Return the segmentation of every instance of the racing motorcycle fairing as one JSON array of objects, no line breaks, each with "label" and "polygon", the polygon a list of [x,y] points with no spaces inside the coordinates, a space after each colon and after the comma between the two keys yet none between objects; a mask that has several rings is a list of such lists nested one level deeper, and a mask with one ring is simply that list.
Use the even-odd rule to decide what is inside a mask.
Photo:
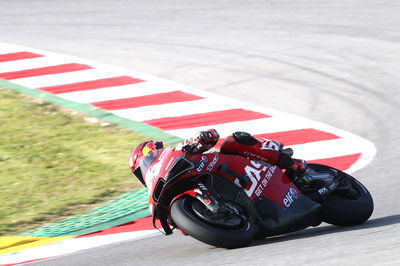
[{"label": "racing motorcycle fairing", "polygon": [[[153,225],[158,218],[166,234],[172,234],[172,230],[168,222],[169,216],[169,208],[176,199],[183,195],[195,196],[194,190],[199,182],[203,182],[210,177],[219,176],[229,181],[230,184],[235,186],[248,198],[244,208],[253,215],[252,220],[259,224],[261,235],[275,235],[308,227],[319,219],[319,213],[320,205],[310,200],[302,194],[280,168],[264,162],[252,161],[238,155],[228,155],[215,152],[190,156],[190,160],[183,152],[170,149],[166,149],[149,166],[144,176],[149,192],[149,204],[153,218]],[[220,196],[226,194],[227,186],[219,192]]]},{"label": "racing motorcycle fairing", "polygon": [[[254,200],[255,207],[260,217],[259,225],[260,223],[260,234],[264,236],[269,236],[278,235],[307,228],[311,225],[315,225],[320,223],[321,216],[320,213],[321,205],[311,200],[302,194],[297,194],[290,207],[291,208],[282,207],[266,197],[259,197]],[[290,190],[285,197],[292,197]]]},{"label": "racing motorcycle fairing", "polygon": [[[193,187],[198,176],[191,176],[183,173],[190,172],[195,166],[196,162],[187,158],[186,154],[181,151],[167,149],[162,153],[161,153],[156,165],[150,167],[145,174],[145,179],[149,189],[149,205],[153,218],[153,224],[156,229],[156,218],[160,221],[162,227],[166,235],[172,234],[172,230],[168,222],[169,216],[169,206],[175,196],[181,194],[189,194],[193,195]],[[156,182],[155,186],[151,185]]]},{"label": "racing motorcycle fairing", "polygon": [[[213,175],[215,184],[219,179],[215,176],[222,176],[231,182],[226,182],[221,186],[217,192],[221,195],[226,195],[228,190],[235,191],[230,200],[241,197],[241,200],[236,203],[245,207],[250,214],[259,226],[259,234],[266,236],[278,235],[292,231],[299,230],[320,222],[320,211],[321,205],[304,196],[300,191],[279,167],[264,162],[248,160],[242,156],[218,154],[219,162],[210,170]],[[241,194],[231,187],[228,183],[234,184],[240,188]],[[216,159],[207,161],[214,162]],[[199,159],[205,161],[204,157]],[[244,200],[245,197],[250,200]],[[208,156],[215,158],[211,155]]]}]

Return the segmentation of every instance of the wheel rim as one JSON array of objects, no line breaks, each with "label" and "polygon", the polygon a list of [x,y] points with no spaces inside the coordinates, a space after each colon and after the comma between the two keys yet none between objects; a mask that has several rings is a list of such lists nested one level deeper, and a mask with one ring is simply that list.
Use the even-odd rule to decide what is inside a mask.
[{"label": "wheel rim", "polygon": [[210,224],[218,227],[230,229],[234,229],[242,227],[244,223],[244,218],[240,216],[236,213],[227,211],[216,213],[211,212],[206,206],[197,200],[192,200],[191,204],[189,204],[194,214],[204,221]]}]

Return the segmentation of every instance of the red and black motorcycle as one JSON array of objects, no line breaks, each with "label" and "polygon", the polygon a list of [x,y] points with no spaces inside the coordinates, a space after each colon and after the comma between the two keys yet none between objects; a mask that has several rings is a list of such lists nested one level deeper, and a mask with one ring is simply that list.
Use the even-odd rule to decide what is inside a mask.
[{"label": "red and black motorcycle", "polygon": [[170,148],[160,149],[149,161],[141,162],[147,166],[140,180],[147,188],[149,193],[149,205],[155,228],[159,223],[168,236],[176,228],[202,242],[219,247],[234,248],[248,245],[253,239],[282,234],[318,225],[323,222],[341,226],[353,225],[365,222],[371,216],[373,209],[373,200],[367,189],[358,181],[346,173],[328,166],[316,164],[308,164],[306,171],[301,174],[282,170],[278,167],[261,161],[254,161],[238,155],[229,155],[216,152],[188,156],[184,152]]}]

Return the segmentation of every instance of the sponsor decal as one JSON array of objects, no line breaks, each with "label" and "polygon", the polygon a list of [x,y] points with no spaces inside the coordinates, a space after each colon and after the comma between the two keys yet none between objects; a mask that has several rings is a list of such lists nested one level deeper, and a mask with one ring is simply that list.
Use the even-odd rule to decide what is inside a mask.
[{"label": "sponsor decal", "polygon": [[269,167],[264,164],[255,162],[256,161],[251,161],[252,166],[249,165],[245,167],[245,171],[251,182],[251,184],[250,188],[244,190],[249,197],[251,197],[254,192],[256,196],[260,196],[264,190],[267,186],[271,178],[277,167],[273,166]]},{"label": "sponsor decal", "polygon": [[156,148],[156,144],[154,142],[150,142],[146,144],[142,149],[142,154],[145,156],[150,152],[155,150]]},{"label": "sponsor decal", "polygon": [[278,166],[272,166],[270,167],[269,167],[267,172],[265,176],[269,182],[269,180],[270,180],[277,167]]},{"label": "sponsor decal", "polygon": [[275,141],[265,140],[266,141],[262,142],[262,145],[260,149],[263,150],[274,150],[278,151],[279,149],[279,145]]},{"label": "sponsor decal", "polygon": [[212,202],[211,199],[207,198],[204,198],[203,201],[203,203],[207,206]]},{"label": "sponsor decal", "polygon": [[211,171],[216,164],[219,159],[218,155],[216,154],[213,159],[210,163],[207,168],[207,171]]},{"label": "sponsor decal", "polygon": [[283,203],[286,207],[290,207],[295,200],[299,198],[297,190],[293,187],[291,186],[283,199]]},{"label": "sponsor decal", "polygon": [[335,188],[336,190],[336,188],[338,184],[338,183],[335,182],[329,185],[329,188],[332,192]]},{"label": "sponsor decal", "polygon": [[[268,169],[266,173],[264,178],[263,178],[255,191],[256,196],[260,196],[266,187],[270,180],[276,168],[276,166],[275,166],[268,168]],[[265,170],[265,169],[266,168],[262,169]]]},{"label": "sponsor decal", "polygon": [[326,187],[322,187],[322,188],[318,190],[318,192],[320,195],[324,195],[324,194],[328,193],[328,189]]},{"label": "sponsor decal", "polygon": [[246,157],[252,157],[258,159],[262,161],[268,161],[267,158],[263,157],[264,156],[257,155],[257,154],[246,151],[244,151],[245,158]]},{"label": "sponsor decal", "polygon": [[202,171],[204,167],[206,162],[208,162],[208,161],[207,157],[203,155],[201,158],[200,163],[200,164],[196,170],[199,172],[200,172]]}]

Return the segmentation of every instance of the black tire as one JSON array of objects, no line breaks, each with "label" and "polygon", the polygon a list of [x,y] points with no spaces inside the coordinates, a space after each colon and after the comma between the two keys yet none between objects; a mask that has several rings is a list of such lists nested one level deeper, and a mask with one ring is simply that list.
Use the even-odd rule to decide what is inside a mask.
[{"label": "black tire", "polygon": [[171,207],[171,217],[175,224],[183,231],[194,238],[200,241],[217,247],[230,248],[235,248],[247,246],[254,239],[255,231],[254,226],[245,218],[241,217],[242,221],[239,226],[226,227],[224,228],[220,226],[211,224],[197,215],[193,208],[193,202],[198,200],[192,197],[184,196],[174,202]]},{"label": "black tire", "polygon": [[366,187],[353,177],[337,169],[323,165],[313,164],[309,164],[309,167],[317,171],[328,171],[332,169],[336,170],[342,178],[347,180],[351,186],[351,192],[340,192],[333,191],[322,203],[322,220],[327,223],[340,226],[347,226],[360,224],[368,220],[372,213],[374,208],[373,200],[369,192]]}]

